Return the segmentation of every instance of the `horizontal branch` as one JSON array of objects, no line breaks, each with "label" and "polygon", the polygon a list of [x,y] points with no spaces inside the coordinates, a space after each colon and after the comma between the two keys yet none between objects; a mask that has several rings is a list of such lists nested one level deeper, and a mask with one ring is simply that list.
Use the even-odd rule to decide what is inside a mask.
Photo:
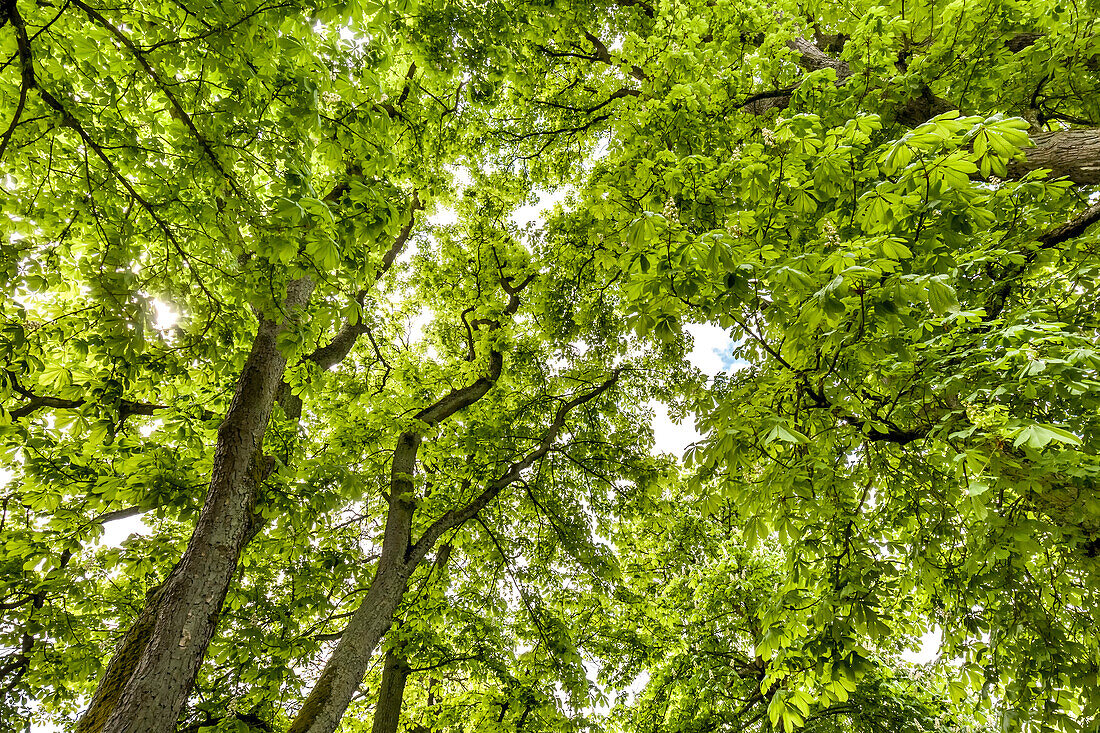
[{"label": "horizontal branch", "polygon": [[1009,178],[1017,178],[1032,170],[1049,169],[1051,178],[1067,178],[1076,184],[1085,185],[1100,185],[1100,129],[1071,129],[1031,134],[1034,146],[1025,150],[1026,160],[1014,162],[1008,166]]},{"label": "horizontal branch", "polygon": [[[65,399],[48,396],[32,395],[26,403],[8,412],[12,419],[19,419],[27,416],[41,409],[78,409],[88,404],[89,400],[79,399]],[[120,400],[119,405],[120,418],[130,415],[152,416],[160,411],[172,409],[172,406],[147,403],[128,400]],[[203,410],[203,420],[214,419],[214,413]]]}]

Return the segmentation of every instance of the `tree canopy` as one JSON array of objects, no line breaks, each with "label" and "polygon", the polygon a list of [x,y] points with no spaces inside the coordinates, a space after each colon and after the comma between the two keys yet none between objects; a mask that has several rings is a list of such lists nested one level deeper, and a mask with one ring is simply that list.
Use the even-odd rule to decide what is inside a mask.
[{"label": "tree canopy", "polygon": [[[4,218],[0,311],[0,727],[56,726],[79,731],[595,731],[1088,730],[1100,725],[1100,344],[1100,7],[1057,0],[744,0],[536,0],[173,1],[0,0],[0,173]],[[704,375],[688,359],[695,323],[723,329],[733,342],[723,373]],[[662,452],[650,427],[654,403],[666,403],[701,435],[682,456]],[[146,530],[116,545],[99,542],[105,527],[140,516]],[[906,661],[930,631],[942,637],[935,664]],[[528,224],[517,213],[549,195],[556,202]]]}]

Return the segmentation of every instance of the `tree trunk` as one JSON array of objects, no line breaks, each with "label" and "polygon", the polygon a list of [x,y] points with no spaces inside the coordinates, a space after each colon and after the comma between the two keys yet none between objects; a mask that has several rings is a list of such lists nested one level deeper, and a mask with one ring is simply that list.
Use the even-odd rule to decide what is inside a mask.
[{"label": "tree trunk", "polygon": [[[261,445],[287,361],[275,344],[277,335],[285,326],[263,318],[225,418],[218,431],[211,480],[205,503],[186,551],[163,584],[149,597],[146,608],[125,636],[78,727],[79,733],[167,733],[173,730],[216,627],[220,612],[242,549],[254,534],[253,513],[258,487],[268,473]],[[308,302],[314,284],[306,277],[289,283],[285,307],[291,318]]]},{"label": "tree trunk", "polygon": [[[391,496],[381,555],[375,576],[363,601],[352,616],[324,670],[289,728],[289,733],[332,733],[338,725],[361,682],[370,657],[392,624],[393,617],[403,597],[412,568],[405,563],[415,505],[395,491]],[[412,447],[412,461],[415,462],[415,448],[410,445],[410,435],[401,436],[396,454],[406,452]],[[398,470],[399,456],[394,457],[394,476],[402,478]],[[411,489],[412,465],[406,475]],[[411,438],[419,446],[419,435]]]},{"label": "tree trunk", "polygon": [[397,733],[406,683],[410,673],[410,667],[400,650],[390,649],[386,655],[378,698],[373,720],[372,733]]},{"label": "tree trunk", "polygon": [[[382,638],[391,626],[393,617],[403,597],[409,577],[438,536],[420,546],[421,552],[414,554],[411,539],[412,523],[416,508],[413,477],[422,438],[417,432],[404,432],[397,440],[391,466],[389,505],[384,533],[382,550],[375,576],[362,603],[353,614],[324,670],[289,728],[289,733],[333,733],[361,682],[371,656]],[[464,388],[454,390],[417,414],[418,419],[430,425],[438,424],[452,415],[477,401],[489,391],[501,374],[503,359],[501,352],[492,351],[489,360],[489,373]],[[513,294],[505,311],[510,315],[519,307],[518,297]]]}]

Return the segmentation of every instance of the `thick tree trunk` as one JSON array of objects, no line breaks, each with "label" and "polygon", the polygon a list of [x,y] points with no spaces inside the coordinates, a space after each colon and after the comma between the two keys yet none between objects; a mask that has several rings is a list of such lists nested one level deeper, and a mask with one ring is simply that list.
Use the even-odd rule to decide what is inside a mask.
[{"label": "thick tree trunk", "polygon": [[[79,733],[167,733],[173,730],[215,629],[241,551],[254,534],[253,513],[258,486],[267,474],[266,462],[262,454],[263,438],[287,361],[276,346],[276,338],[283,326],[262,318],[226,417],[218,431],[211,481],[205,503],[185,553],[159,589],[149,597],[148,604],[120,646],[78,727]],[[291,318],[308,302],[313,286],[305,277],[289,284],[285,307]]]}]

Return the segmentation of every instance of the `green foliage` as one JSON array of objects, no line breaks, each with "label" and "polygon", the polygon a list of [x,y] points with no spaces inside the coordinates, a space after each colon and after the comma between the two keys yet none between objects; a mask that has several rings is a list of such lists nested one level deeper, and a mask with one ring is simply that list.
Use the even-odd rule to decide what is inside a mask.
[{"label": "green foliage", "polygon": [[[836,3],[819,0],[548,2],[132,3],[116,7],[73,3],[6,2],[0,11],[0,141],[5,237],[0,254],[0,534],[0,719],[71,722],[94,690],[110,649],[185,549],[204,500],[222,424],[260,322],[284,322],[277,344],[289,364],[266,438],[256,537],[245,549],[180,728],[230,730],[286,725],[374,575],[388,511],[395,501],[415,503],[414,538],[537,449],[565,402],[618,372],[615,389],[572,413],[551,449],[474,518],[442,537],[442,557],[417,569],[386,643],[413,667],[404,720],[434,730],[772,730],[1090,729],[1100,717],[1100,560],[1100,367],[1095,173],[1100,161],[1100,51],[1095,4],[1018,0]],[[691,413],[702,436],[677,467],[651,455],[646,403],[656,397]],[[730,332],[736,368],[705,381],[685,362],[686,326],[702,322]],[[498,354],[504,365],[486,397],[438,425],[414,417],[441,396],[482,379]],[[423,440],[410,490],[389,496],[394,441],[405,432]],[[942,630],[941,664],[916,672],[897,656],[931,627]],[[513,213],[548,190],[565,197],[537,226],[517,227]],[[380,671],[372,669],[343,726],[366,730]],[[98,543],[106,526],[139,515],[148,530],[112,548]],[[287,284],[308,276],[315,290],[303,313],[284,314]],[[611,699],[642,675],[649,679],[635,698]]]}]

